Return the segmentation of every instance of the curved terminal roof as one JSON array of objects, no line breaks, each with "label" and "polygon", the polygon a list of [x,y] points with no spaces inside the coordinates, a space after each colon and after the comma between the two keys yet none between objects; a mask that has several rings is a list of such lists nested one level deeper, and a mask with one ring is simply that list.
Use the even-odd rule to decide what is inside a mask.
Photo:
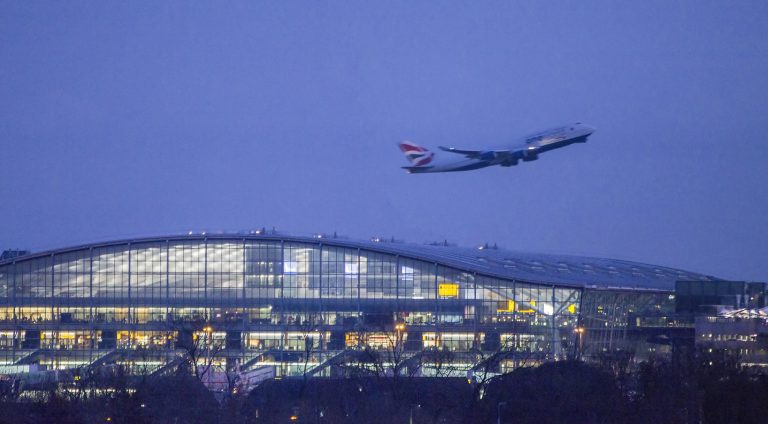
[{"label": "curved terminal roof", "polygon": [[486,246],[478,248],[459,247],[445,244],[417,244],[375,239],[365,241],[320,235],[309,237],[288,236],[280,234],[250,234],[204,234],[143,238],[96,243],[25,255],[0,262],[0,266],[36,258],[92,248],[158,242],[220,241],[225,242],[262,241],[280,241],[318,244],[351,248],[356,248],[385,253],[431,262],[465,271],[493,277],[543,284],[609,289],[673,291],[676,280],[721,280],[711,276],[667,267],[622,260],[563,255],[527,253]]}]

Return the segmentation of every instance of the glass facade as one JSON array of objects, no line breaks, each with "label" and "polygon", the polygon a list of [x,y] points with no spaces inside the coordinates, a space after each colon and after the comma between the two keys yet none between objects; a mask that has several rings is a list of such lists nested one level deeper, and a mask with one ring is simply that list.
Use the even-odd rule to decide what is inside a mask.
[{"label": "glass facade", "polygon": [[308,364],[319,365],[348,349],[386,350],[396,343],[412,354],[436,349],[453,352],[467,370],[476,356],[505,352],[502,368],[554,360],[589,351],[625,348],[627,324],[634,315],[670,309],[669,293],[600,290],[489,276],[445,262],[402,253],[323,240],[268,237],[191,237],[178,239],[138,241],[88,247],[17,259],[0,265],[0,363],[7,365],[41,364],[56,369],[95,363],[122,362],[151,364],[155,372],[172,361],[184,346],[203,340],[223,362],[243,368],[266,364],[280,365],[279,373],[301,373]]}]

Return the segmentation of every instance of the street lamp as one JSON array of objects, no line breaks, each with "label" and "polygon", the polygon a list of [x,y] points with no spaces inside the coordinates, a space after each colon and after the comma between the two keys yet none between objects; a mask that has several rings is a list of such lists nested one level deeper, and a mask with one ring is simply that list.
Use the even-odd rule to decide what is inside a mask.
[{"label": "street lamp", "polygon": [[409,424],[413,424],[413,410],[414,406],[418,408],[420,408],[420,404],[411,404],[410,407],[409,420]]},{"label": "street lamp", "polygon": [[501,407],[507,405],[507,403],[506,401],[502,401],[497,403],[497,424],[501,424]]},{"label": "street lamp", "polygon": [[208,345],[212,343],[212,334],[213,330],[211,326],[209,325],[203,328],[204,333],[206,338],[202,341],[204,345]]},{"label": "street lamp", "polygon": [[406,328],[405,323],[401,320],[397,320],[395,323],[394,329],[396,330],[396,337],[397,347],[401,347],[403,339],[403,334]]},{"label": "street lamp", "polygon": [[581,359],[583,351],[583,336],[585,332],[585,328],[583,327],[576,327],[574,331],[578,334],[578,358]]}]

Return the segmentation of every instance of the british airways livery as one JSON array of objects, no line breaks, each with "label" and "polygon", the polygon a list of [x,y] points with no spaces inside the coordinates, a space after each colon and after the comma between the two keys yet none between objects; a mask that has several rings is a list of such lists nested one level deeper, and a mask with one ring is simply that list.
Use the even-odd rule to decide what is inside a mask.
[{"label": "british airways livery", "polygon": [[465,156],[461,159],[442,161],[438,160],[434,152],[407,141],[400,143],[399,146],[413,166],[402,167],[410,173],[427,173],[465,171],[478,169],[496,165],[507,167],[516,165],[521,161],[525,162],[537,160],[540,153],[577,143],[583,143],[596,129],[581,123],[574,123],[550,129],[526,136],[509,145],[483,150],[473,150],[459,149],[452,147],[438,147],[443,151]]}]

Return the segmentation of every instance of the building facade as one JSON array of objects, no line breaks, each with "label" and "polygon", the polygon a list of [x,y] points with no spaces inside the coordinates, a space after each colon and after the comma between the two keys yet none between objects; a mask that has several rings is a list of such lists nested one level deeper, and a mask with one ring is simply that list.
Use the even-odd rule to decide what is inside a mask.
[{"label": "building facade", "polygon": [[51,369],[120,364],[135,372],[158,373],[173,365],[191,347],[202,347],[220,367],[245,369],[273,364],[279,374],[330,373],[325,365],[343,360],[345,352],[401,350],[406,357],[425,352],[449,352],[458,372],[465,372],[481,358],[502,352],[501,370],[578,355],[592,355],[620,350],[640,355],[656,348],[645,343],[641,322],[664,323],[674,312],[674,285],[677,280],[716,280],[707,276],[669,268],[616,260],[521,253],[486,246],[476,249],[442,245],[422,245],[377,240],[355,241],[331,237],[298,237],[253,233],[245,235],[196,235],[137,239],[87,245],[9,258],[0,262],[0,363],[6,367],[36,365]]},{"label": "building facade", "polygon": [[710,352],[717,351],[736,359],[744,366],[768,367],[768,309],[766,305],[768,298],[768,284],[763,282],[725,281],[720,282],[708,281],[677,281],[676,286],[676,305],[677,315],[694,322],[696,347]]}]

